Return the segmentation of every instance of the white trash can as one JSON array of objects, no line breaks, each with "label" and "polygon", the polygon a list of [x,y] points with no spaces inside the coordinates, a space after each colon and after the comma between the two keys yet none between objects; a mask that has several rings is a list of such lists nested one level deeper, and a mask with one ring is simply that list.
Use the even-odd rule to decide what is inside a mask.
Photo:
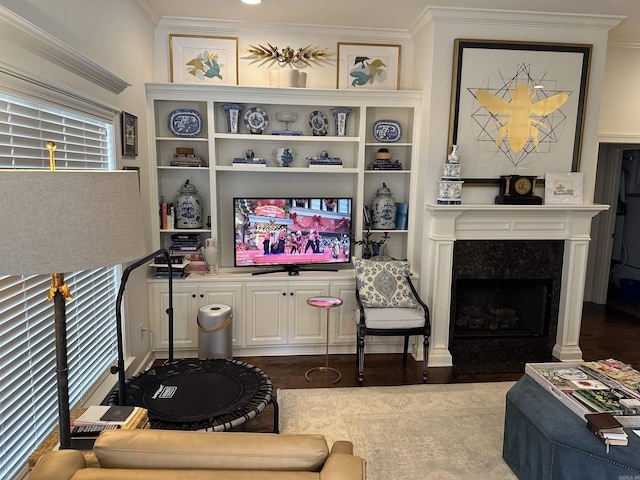
[{"label": "white trash can", "polygon": [[197,318],[198,332],[198,359],[221,358],[232,360],[232,307],[222,304],[213,304],[200,307]]}]

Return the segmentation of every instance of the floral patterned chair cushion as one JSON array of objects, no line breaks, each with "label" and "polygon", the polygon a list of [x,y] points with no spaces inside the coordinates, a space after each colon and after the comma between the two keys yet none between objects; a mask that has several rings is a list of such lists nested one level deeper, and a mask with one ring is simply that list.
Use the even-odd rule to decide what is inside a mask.
[{"label": "floral patterned chair cushion", "polygon": [[377,261],[353,257],[356,276],[356,284],[363,306],[370,308],[419,308],[419,305],[415,299],[408,283],[407,277],[410,273],[410,264],[405,261]]}]

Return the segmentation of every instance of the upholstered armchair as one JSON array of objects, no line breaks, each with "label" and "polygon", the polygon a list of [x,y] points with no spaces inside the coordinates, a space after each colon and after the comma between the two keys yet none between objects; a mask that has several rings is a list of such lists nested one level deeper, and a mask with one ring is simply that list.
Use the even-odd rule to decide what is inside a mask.
[{"label": "upholstered armchair", "polygon": [[410,267],[407,261],[378,261],[353,257],[356,276],[356,293],[357,309],[355,314],[357,326],[357,365],[359,383],[363,382],[365,340],[367,336],[404,336],[403,365],[406,365],[408,350],[409,337],[415,335],[423,336],[423,383],[427,378],[427,364],[430,330],[429,309],[421,299],[410,279]]}]

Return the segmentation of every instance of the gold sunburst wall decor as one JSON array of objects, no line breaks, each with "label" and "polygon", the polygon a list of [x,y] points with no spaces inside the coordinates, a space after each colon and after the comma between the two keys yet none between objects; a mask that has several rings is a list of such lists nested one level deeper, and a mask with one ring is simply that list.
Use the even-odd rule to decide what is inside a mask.
[{"label": "gold sunburst wall decor", "polygon": [[329,60],[327,59],[334,54],[325,48],[308,46],[299,48],[296,50],[288,46],[282,49],[267,43],[267,47],[260,44],[258,46],[250,45],[245,51],[257,59],[262,60],[262,64],[269,62],[273,63],[275,62],[282,66],[289,64],[293,66],[299,63],[309,66],[313,63]]}]

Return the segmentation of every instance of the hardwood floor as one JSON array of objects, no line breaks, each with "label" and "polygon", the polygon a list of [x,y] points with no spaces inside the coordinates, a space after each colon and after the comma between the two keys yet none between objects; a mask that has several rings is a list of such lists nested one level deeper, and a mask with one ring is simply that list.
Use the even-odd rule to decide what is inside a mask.
[{"label": "hardwood floor", "polygon": [[[580,338],[580,345],[585,360],[594,360],[613,358],[630,364],[640,371],[640,309],[637,317],[613,308],[586,302],[584,306]],[[324,365],[325,356],[240,357],[240,360],[254,365],[266,372],[272,380],[276,397],[278,389],[313,388],[337,388],[358,386],[355,355],[330,355],[329,365],[342,372],[342,380],[334,385],[335,373],[318,371],[311,374],[311,381],[305,380],[305,372],[311,367]],[[402,365],[402,354],[367,354],[365,361],[364,386],[388,386],[418,384],[422,383],[422,363],[414,361],[410,355],[406,367]],[[449,367],[429,367],[428,372],[428,383],[484,382],[493,381],[517,381],[523,374],[458,375]],[[273,407],[268,406],[260,415],[235,429],[240,431],[270,432],[273,425]]]}]

